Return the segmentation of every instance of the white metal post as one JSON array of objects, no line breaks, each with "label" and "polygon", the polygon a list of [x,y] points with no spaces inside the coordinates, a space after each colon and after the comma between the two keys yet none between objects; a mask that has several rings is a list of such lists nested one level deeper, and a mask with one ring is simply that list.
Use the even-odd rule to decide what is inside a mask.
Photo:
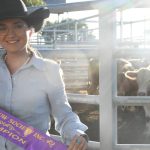
[{"label": "white metal post", "polygon": [[79,42],[78,41],[78,22],[75,22],[75,43]]},{"label": "white metal post", "polygon": [[101,12],[99,17],[100,21],[100,50],[99,54],[100,66],[99,70],[100,70],[99,80],[100,86],[100,131],[100,144],[101,142],[100,149],[103,150],[112,150],[112,112],[113,114],[112,103],[112,57],[114,48],[115,32],[114,28],[115,30],[114,12],[105,13]]}]

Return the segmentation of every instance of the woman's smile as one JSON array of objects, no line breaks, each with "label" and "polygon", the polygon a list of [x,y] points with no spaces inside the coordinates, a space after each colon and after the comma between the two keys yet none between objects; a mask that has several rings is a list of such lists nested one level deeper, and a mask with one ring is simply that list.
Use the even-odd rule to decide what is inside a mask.
[{"label": "woman's smile", "polygon": [[19,40],[7,40],[7,42],[6,40],[7,44],[13,45],[19,43]]}]

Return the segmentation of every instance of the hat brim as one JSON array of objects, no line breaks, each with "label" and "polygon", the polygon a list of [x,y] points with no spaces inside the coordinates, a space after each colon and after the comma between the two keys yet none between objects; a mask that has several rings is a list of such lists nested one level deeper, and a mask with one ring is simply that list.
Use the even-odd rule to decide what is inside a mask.
[{"label": "hat brim", "polygon": [[47,7],[44,7],[40,8],[34,11],[27,16],[25,17],[24,18],[28,25],[33,27],[35,30],[35,32],[38,32],[41,28],[43,24],[44,19],[48,18],[50,13],[49,9]]},{"label": "hat brim", "polygon": [[20,15],[21,14],[17,14],[17,12],[8,12],[6,16],[6,14],[0,16],[0,20],[8,19],[13,18],[20,18],[24,20],[28,25],[29,27],[33,27],[35,30],[35,32],[38,32],[41,28],[43,24],[44,19],[48,18],[50,13],[49,9],[46,7],[42,7],[38,9],[29,14],[26,12],[24,12],[24,13]]}]

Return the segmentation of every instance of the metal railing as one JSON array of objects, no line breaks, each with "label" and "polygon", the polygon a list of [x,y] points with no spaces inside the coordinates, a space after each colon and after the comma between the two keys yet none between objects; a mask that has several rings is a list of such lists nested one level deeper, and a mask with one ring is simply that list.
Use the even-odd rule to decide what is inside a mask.
[{"label": "metal railing", "polygon": [[[117,35],[117,47],[132,48],[150,48],[150,26],[149,28],[150,19],[148,15],[147,16],[145,15],[147,12],[150,12],[150,10],[149,8],[145,9],[145,13],[144,13],[144,9],[142,9],[134,8],[130,10],[131,12],[131,14],[137,12],[137,10],[139,11],[137,15],[137,16],[140,14],[139,18],[135,17],[135,18],[131,16],[127,21],[126,17],[127,11],[125,10],[121,10],[117,12],[118,14],[117,23],[116,21]],[[136,33],[135,31],[136,28]]]},{"label": "metal railing", "polygon": [[[34,47],[46,50],[54,50],[68,48],[79,48],[86,49],[93,48],[97,45],[99,41],[96,36],[95,34],[97,34],[98,36],[99,31],[98,25],[98,13],[97,15],[93,15],[89,17],[84,18],[77,20],[69,20],[65,22],[59,23],[49,26],[45,26],[41,31],[34,35],[33,36],[30,41],[30,42],[32,45]],[[88,24],[88,22],[96,24],[94,28],[87,28],[89,27],[83,28],[80,27],[81,23],[84,23],[84,25]],[[97,21],[91,20],[89,19],[97,19]],[[65,28],[65,29],[62,28],[66,27]]]}]

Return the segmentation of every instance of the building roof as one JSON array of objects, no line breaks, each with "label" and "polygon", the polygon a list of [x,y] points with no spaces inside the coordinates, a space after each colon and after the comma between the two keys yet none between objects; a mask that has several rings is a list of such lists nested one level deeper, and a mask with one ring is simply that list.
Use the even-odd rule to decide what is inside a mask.
[{"label": "building roof", "polygon": [[[47,4],[47,7],[49,7],[51,13],[61,14],[62,13],[67,12],[80,11],[87,10],[98,9],[104,12],[111,11],[117,9],[123,9],[135,7],[145,8],[149,7],[150,9],[150,1],[148,0],[93,0],[80,2],[72,3],[58,3],[66,0],[58,0],[56,5],[56,2],[55,4],[53,3],[55,0],[44,0],[47,1],[49,4]],[[52,2],[50,4],[49,1],[50,1]],[[34,9],[33,7],[32,9]]]},{"label": "building roof", "polygon": [[77,11],[88,10],[97,9],[106,11],[105,10],[105,9],[109,9],[110,11],[116,9],[116,8],[119,9],[124,9],[128,8],[137,7],[144,8],[142,7],[146,8],[149,7],[150,9],[150,1],[148,0],[92,0],[88,1],[72,3],[68,3],[54,4],[49,4],[48,6],[52,14],[53,13],[59,13],[68,12]]}]

